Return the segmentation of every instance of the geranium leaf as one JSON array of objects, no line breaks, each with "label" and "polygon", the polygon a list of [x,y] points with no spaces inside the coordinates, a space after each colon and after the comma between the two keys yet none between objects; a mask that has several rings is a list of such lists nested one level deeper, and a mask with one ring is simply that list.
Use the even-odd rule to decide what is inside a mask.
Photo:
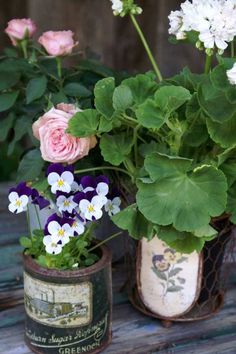
[{"label": "geranium leaf", "polygon": [[220,145],[225,148],[231,147],[231,146],[236,144],[236,113],[231,119],[221,124],[217,122],[213,122],[212,120],[208,118],[207,121],[207,128],[210,136],[212,140]]},{"label": "geranium leaf", "polygon": [[111,118],[114,112],[113,103],[112,99],[115,88],[115,80],[113,77],[109,77],[101,80],[97,82],[94,89],[95,99],[95,106],[98,111],[103,115],[109,119]]},{"label": "geranium leaf", "polygon": [[139,105],[143,103],[146,99],[152,97],[157,89],[158,87],[157,83],[156,82],[150,75],[146,74],[138,74],[137,76],[123,80],[122,85],[129,87],[132,93],[133,99],[135,103]]},{"label": "geranium leaf", "polygon": [[76,137],[84,137],[96,134],[97,130],[98,130],[99,120],[99,116],[98,112],[94,109],[86,109],[86,110],[79,112],[76,113],[70,120],[68,126],[68,133]]},{"label": "geranium leaf", "polygon": [[154,128],[159,129],[165,122],[165,116],[157,104],[155,100],[151,99],[147,99],[144,103],[139,106],[135,113],[138,121],[143,126],[147,128]]},{"label": "geranium leaf", "polygon": [[139,209],[147,219],[158,225],[168,225],[172,224],[178,231],[187,231],[192,232],[208,224],[211,217],[220,215],[225,210],[227,196],[226,192],[227,188],[227,182],[223,173],[219,170],[211,166],[204,165],[193,170],[190,170],[191,160],[175,157],[170,157],[156,153],[154,153],[145,159],[145,168],[155,182],[150,184],[138,183],[137,204]]},{"label": "geranium leaf", "polygon": [[165,86],[158,89],[158,90],[155,94],[155,100],[158,105],[161,109],[163,113],[164,113],[168,116],[170,116],[172,112],[173,112],[183,105],[185,102],[191,99],[191,95],[189,91],[183,87],[173,86]]},{"label": "geranium leaf", "polygon": [[112,221],[120,228],[129,232],[129,235],[138,240],[143,238],[144,237],[151,239],[153,235],[153,230],[152,223],[148,222],[142,214],[138,210],[136,205],[135,204],[128,207],[112,217]]},{"label": "geranium leaf", "polygon": [[114,90],[113,99],[113,106],[115,110],[122,112],[127,111],[125,110],[129,108],[132,106],[133,100],[132,93],[129,87],[124,85],[121,85]]},{"label": "geranium leaf", "polygon": [[100,146],[102,155],[105,161],[106,161],[116,166],[120,165],[125,159],[126,157],[130,152],[132,147],[132,142],[133,144],[132,138],[127,136],[124,132],[120,134],[113,135],[105,134],[103,135],[100,141]]}]

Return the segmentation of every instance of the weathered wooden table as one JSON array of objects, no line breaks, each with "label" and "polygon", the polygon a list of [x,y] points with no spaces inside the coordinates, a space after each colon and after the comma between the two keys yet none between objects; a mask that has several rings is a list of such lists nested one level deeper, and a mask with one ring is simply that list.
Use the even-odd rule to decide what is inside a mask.
[{"label": "weathered wooden table", "polygon": [[[145,354],[156,353],[215,354],[229,353],[236,354],[236,269],[232,275],[230,288],[227,295],[225,305],[221,312],[211,319],[199,322],[175,324],[169,329],[163,327],[159,321],[144,316],[135,310],[130,304],[125,293],[120,291],[125,279],[125,275],[121,265],[113,265],[114,298],[113,329],[113,342],[103,353],[110,354],[141,353]],[[26,233],[26,227],[24,215],[14,216],[7,212],[7,197],[8,185],[0,183],[0,300],[0,354],[27,354],[31,353],[24,343],[24,315],[22,281],[21,248],[18,244],[18,237]]]}]

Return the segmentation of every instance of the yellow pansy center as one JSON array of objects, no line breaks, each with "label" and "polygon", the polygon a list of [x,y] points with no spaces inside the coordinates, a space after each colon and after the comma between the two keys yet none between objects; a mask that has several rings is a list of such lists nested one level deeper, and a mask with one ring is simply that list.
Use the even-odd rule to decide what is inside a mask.
[{"label": "yellow pansy center", "polygon": [[64,204],[64,207],[66,207],[70,205],[70,201],[66,200],[65,200],[63,204]]},{"label": "yellow pansy center", "polygon": [[19,207],[21,206],[22,202],[20,199],[17,199],[15,203],[16,206]]},{"label": "yellow pansy center", "polygon": [[89,203],[88,210],[90,213],[95,211],[94,207],[91,203],[90,205]]},{"label": "yellow pansy center", "polygon": [[65,231],[62,229],[61,229],[58,231],[58,235],[62,237],[63,235],[64,237]]},{"label": "yellow pansy center", "polygon": [[57,182],[59,188],[60,187],[64,186],[64,183],[63,179],[59,179]]}]

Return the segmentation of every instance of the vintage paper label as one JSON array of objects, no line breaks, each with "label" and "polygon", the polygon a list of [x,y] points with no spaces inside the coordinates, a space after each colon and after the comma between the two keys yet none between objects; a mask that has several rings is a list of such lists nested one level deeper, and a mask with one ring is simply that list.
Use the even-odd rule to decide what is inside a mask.
[{"label": "vintage paper label", "polygon": [[71,327],[77,327],[86,325],[90,323],[92,319],[92,284],[89,282],[84,282],[77,284],[59,284],[46,282],[33,278],[26,271],[24,273],[25,305],[26,311],[29,317],[36,321],[45,325],[62,328]]}]

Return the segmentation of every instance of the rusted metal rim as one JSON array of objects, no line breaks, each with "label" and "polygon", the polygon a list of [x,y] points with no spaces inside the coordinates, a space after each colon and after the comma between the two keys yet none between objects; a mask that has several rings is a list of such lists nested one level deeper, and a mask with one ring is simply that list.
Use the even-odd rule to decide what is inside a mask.
[{"label": "rusted metal rim", "polygon": [[91,266],[79,269],[73,270],[65,270],[51,269],[43,267],[37,264],[34,259],[30,256],[23,254],[23,259],[25,270],[29,270],[32,275],[32,273],[40,275],[44,277],[71,279],[72,278],[78,278],[95,273],[104,268],[107,264],[111,262],[112,257],[110,249],[106,245],[102,245],[97,249],[100,250],[102,255],[100,259],[96,263]]}]

